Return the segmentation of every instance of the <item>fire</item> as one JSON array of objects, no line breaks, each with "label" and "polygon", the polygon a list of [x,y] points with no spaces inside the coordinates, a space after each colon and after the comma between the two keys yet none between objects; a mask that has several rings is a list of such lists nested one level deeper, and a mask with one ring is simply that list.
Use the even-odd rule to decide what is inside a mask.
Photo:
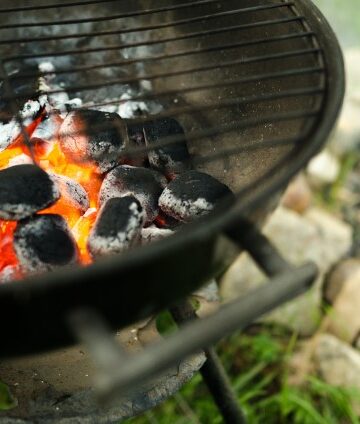
[{"label": "fire", "polygon": [[[67,157],[61,149],[55,133],[51,141],[36,139],[32,139],[32,151],[35,162],[45,171],[62,176],[65,176],[79,183],[84,188],[88,195],[90,206],[89,210],[85,213],[74,206],[61,197],[55,204],[48,208],[39,212],[43,214],[47,213],[58,214],[64,217],[68,224],[78,245],[79,253],[80,263],[85,264],[91,263],[91,258],[87,251],[86,244],[87,238],[96,218],[98,206],[98,194],[103,178],[99,172],[95,164],[86,162],[82,163],[75,163],[71,161],[71,158]],[[0,221],[0,273],[6,266],[13,265],[19,264],[13,248],[13,236],[16,226],[16,222],[4,221]],[[23,141],[23,137],[19,136],[15,142],[0,154],[0,170],[22,161],[31,161],[31,157],[28,146]],[[30,138],[43,117],[40,117],[26,128]]]},{"label": "fire", "polygon": [[0,220],[0,270],[4,269],[5,267],[10,266],[17,265],[18,262],[13,248],[13,237],[14,231],[16,227],[16,222],[11,222]]}]

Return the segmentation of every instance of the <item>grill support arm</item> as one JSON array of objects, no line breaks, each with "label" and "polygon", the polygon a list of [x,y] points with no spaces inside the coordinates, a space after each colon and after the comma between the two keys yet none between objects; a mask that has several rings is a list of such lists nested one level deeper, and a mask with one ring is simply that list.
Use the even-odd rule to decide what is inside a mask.
[{"label": "grill support arm", "polygon": [[267,239],[251,224],[244,221],[235,232],[227,234],[231,239],[247,249],[257,264],[271,277],[267,283],[250,292],[245,296],[223,306],[214,314],[198,320],[194,309],[186,302],[172,307],[171,311],[176,322],[181,325],[178,331],[166,339],[148,347],[140,353],[133,356],[127,356],[113,340],[110,332],[105,330],[103,325],[94,325],[94,315],[84,320],[84,315],[79,314],[69,324],[76,338],[84,343],[99,365],[98,396],[102,403],[111,404],[125,394],[136,389],[139,383],[149,381],[164,371],[193,353],[204,350],[207,360],[201,372],[205,382],[223,416],[225,423],[244,424],[246,420],[238,404],[227,375],[219,359],[211,346],[234,331],[241,330],[265,314],[308,290],[317,276],[317,268],[312,262],[299,267],[294,267],[287,263]]},{"label": "grill support arm", "polygon": [[[150,346],[142,352],[133,356],[124,358],[120,353],[118,364],[110,373],[103,374],[98,386],[98,395],[101,402],[107,404],[115,402],[120,397],[137,387],[140,382],[148,381],[193,353],[208,347],[235,331],[243,329],[251,323],[272,310],[306,291],[312,284],[317,274],[317,269],[314,264],[309,263],[272,279],[267,283],[240,299],[221,307],[219,311],[210,316],[187,323],[173,335],[162,341]],[[91,354],[91,348],[87,343],[87,347]]]},{"label": "grill support arm", "polygon": [[[219,410],[226,424],[246,424],[246,418],[239,405],[227,374],[214,348],[210,347],[204,350],[206,361],[200,370],[201,375]],[[180,326],[187,322],[198,318],[194,309],[188,300],[183,302],[169,309],[175,322]]]}]

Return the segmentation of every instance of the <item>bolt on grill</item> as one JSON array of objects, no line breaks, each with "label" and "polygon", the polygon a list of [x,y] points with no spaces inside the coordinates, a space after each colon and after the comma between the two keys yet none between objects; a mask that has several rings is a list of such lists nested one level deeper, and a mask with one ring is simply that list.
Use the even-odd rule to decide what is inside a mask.
[{"label": "bolt on grill", "polygon": [[[190,353],[213,343],[225,334],[239,328],[308,287],[317,272],[311,264],[295,269],[285,262],[247,219],[261,220],[270,211],[278,193],[290,179],[322,145],[334,124],[343,97],[343,74],[341,54],[335,38],[323,17],[310,1],[245,0],[241,2],[220,0],[200,0],[195,2],[135,1],[130,4],[113,0],[70,1],[50,4],[46,1],[26,2],[20,1],[4,2],[0,12],[0,77],[4,80],[2,101],[10,107],[6,113],[2,109],[1,119],[15,118],[21,129],[23,143],[34,161],[34,145],[18,106],[37,95],[31,89],[16,93],[16,82],[55,75],[57,84],[45,92],[49,96],[68,94],[83,101],[75,110],[101,109],[113,112],[127,105],[145,104],[145,108],[126,121],[125,136],[129,136],[130,128],[145,128],[154,120],[174,118],[183,126],[190,155],[186,160],[194,169],[211,175],[231,188],[236,198],[222,202],[211,214],[186,226],[172,236],[152,245],[142,247],[115,258],[106,258],[88,267],[58,271],[26,281],[0,287],[0,317],[16,313],[19,321],[10,323],[3,336],[8,342],[0,351],[0,357],[37,352],[81,340],[85,342],[99,363],[103,361],[96,342],[108,336],[105,329],[91,333],[92,314],[75,314],[85,305],[99,314],[115,329],[130,324],[178,301],[219,272],[232,251],[220,235],[225,235],[247,250],[273,280],[272,284],[246,299],[224,308],[212,317],[190,324],[171,339],[134,357],[126,357],[111,346],[114,357],[124,364],[117,373],[103,375],[102,396],[108,400],[136,385],[144,377],[148,378]],[[212,350],[206,352],[210,369],[202,371],[228,422],[243,422],[243,417],[231,401],[227,402],[213,388],[212,382],[221,382],[225,396],[230,395],[230,388],[223,378]],[[183,141],[183,134],[162,135],[157,140],[147,145],[127,144],[121,152],[121,157],[135,160]],[[191,315],[185,304],[172,310],[179,323]],[[108,122],[91,124],[93,134],[109,129]],[[51,62],[56,70],[37,69],[42,62]],[[25,65],[26,70],[18,76],[12,72]],[[124,127],[120,124],[116,129],[124,137]]]}]

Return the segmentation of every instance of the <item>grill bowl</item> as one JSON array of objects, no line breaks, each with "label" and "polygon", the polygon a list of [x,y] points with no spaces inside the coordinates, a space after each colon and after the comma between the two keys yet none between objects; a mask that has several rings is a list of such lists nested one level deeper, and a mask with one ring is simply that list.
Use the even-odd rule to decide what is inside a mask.
[{"label": "grill bowl", "polygon": [[[70,6],[65,2],[57,9],[49,8],[46,1],[36,2],[36,9],[24,1],[2,1],[2,8],[16,9],[23,6],[23,11],[0,12],[2,70],[5,75],[23,61],[31,63],[51,59],[59,69],[63,69],[68,93],[99,102],[120,95],[126,82],[137,86],[152,82],[152,91],[139,95],[162,103],[166,114],[177,117],[186,129],[188,144],[196,168],[207,172],[229,185],[236,193],[236,203],[223,203],[212,215],[187,226],[169,239],[131,251],[121,256],[104,259],[86,268],[67,269],[0,287],[0,318],[7,324],[3,330],[0,356],[10,356],[37,352],[63,346],[74,341],[66,318],[72,310],[83,307],[93,307],[101,313],[115,330],[155,312],[188,294],[223,269],[233,248],[221,235],[235,228],[240,218],[248,216],[258,219],[267,214],[288,182],[322,146],[334,125],[343,98],[344,82],[342,56],[334,34],[319,11],[307,0],[299,0],[295,3],[267,0],[220,1],[205,0],[196,2],[132,2],[131,6],[126,3],[103,1],[80,7]],[[109,67],[103,65],[125,60],[119,54],[119,49],[128,59],[126,64]],[[99,67],[76,73],[67,71],[90,65]],[[90,33],[85,37],[68,37],[81,33]],[[94,32],[114,32],[94,37]],[[125,28],[139,28],[132,32],[126,32]],[[123,16],[114,20],[114,14]],[[155,28],[143,31],[145,26]],[[105,21],[98,18],[108,16]]]}]

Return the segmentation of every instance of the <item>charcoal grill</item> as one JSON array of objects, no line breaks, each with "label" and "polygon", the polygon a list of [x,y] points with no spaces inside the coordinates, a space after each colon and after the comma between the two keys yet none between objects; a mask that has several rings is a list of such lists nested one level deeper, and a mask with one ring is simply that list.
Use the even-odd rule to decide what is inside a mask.
[{"label": "charcoal grill", "polygon": [[[150,246],[141,247],[120,256],[101,260],[86,268],[66,269],[0,287],[0,316],[3,323],[0,356],[6,358],[59,348],[87,338],[83,318],[74,319],[74,312],[85,308],[96,312],[114,330],[131,324],[172,305],[221,272],[234,256],[234,244],[247,250],[273,280],[258,292],[220,311],[211,317],[191,324],[163,344],[155,345],[104,380],[103,390],[107,393],[131,387],[141,377],[149,377],[189,353],[213,343],[225,334],[243,326],[265,312],[306,289],[314,278],[317,270],[310,263],[296,269],[285,262],[255,227],[271,211],[288,182],[324,144],[336,120],[343,99],[344,81],[342,55],[333,32],[321,14],[310,1],[250,0],[147,1],[136,0],[131,3],[111,0],[65,1],[59,3],[37,0],[31,2],[4,0],[0,10],[0,73],[7,86],[7,96],[16,113],[15,95],[8,83],[10,73],[23,63],[34,64],[49,59],[55,64],[58,78],[63,81],[67,92],[97,106],[118,104],[125,87],[132,87],[132,100],[160,104],[163,108],[155,113],[157,117],[176,117],[185,128],[193,166],[214,176],[229,186],[236,194],[236,200],[225,202],[210,215],[186,226],[174,236]],[[163,138],[157,146],[169,145],[177,141],[176,136]],[[133,123],[142,123],[154,117],[141,114]],[[146,148],[137,148],[128,153],[134,156],[143,153]]]}]

